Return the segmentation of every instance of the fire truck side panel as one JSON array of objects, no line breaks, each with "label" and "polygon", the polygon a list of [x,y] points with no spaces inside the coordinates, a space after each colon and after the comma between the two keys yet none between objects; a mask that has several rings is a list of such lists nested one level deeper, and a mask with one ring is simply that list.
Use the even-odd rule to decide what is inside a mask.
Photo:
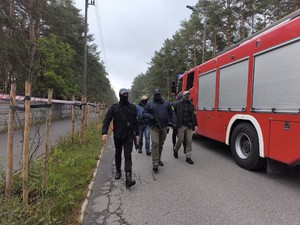
[{"label": "fire truck side panel", "polygon": [[198,128],[197,133],[200,135],[208,137],[221,142],[224,142],[226,133],[226,132],[223,131],[226,130],[226,118],[224,115],[220,114],[213,113],[208,111],[199,110],[196,114],[198,123]]},{"label": "fire truck side panel", "polygon": [[231,135],[237,125],[242,124],[249,124],[255,128],[259,142],[259,157],[273,159],[290,165],[300,161],[300,64],[300,18],[296,17],[290,21],[286,21],[260,34],[232,49],[200,65],[193,69],[194,75],[193,87],[189,89],[196,109],[196,115],[198,122],[198,134],[229,144]]},{"label": "fire truck side panel", "polygon": [[283,162],[287,164],[292,164],[300,160],[299,152],[300,140],[299,136],[300,126],[300,122],[285,121],[275,120],[270,120],[270,158]]}]

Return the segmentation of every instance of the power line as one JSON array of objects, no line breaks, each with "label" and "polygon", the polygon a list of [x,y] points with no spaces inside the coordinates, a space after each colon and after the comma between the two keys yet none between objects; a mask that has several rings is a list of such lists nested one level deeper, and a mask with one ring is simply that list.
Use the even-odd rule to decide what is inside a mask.
[{"label": "power line", "polygon": [[98,0],[98,4],[95,4],[96,8],[95,6],[96,21],[97,20],[98,29],[100,40],[100,47],[102,51],[104,63],[105,63],[107,67],[108,65],[108,64],[106,56],[104,41],[102,29],[101,22],[100,10],[99,5],[99,1],[101,0]]}]

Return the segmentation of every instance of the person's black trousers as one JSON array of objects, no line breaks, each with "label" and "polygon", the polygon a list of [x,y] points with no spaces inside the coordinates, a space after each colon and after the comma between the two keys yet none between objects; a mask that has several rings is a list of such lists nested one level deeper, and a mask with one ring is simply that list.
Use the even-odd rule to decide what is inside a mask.
[{"label": "person's black trousers", "polygon": [[124,147],[124,152],[125,166],[124,171],[127,172],[132,172],[132,159],[131,155],[133,146],[133,139],[131,138],[127,138],[129,139],[114,139],[115,149],[115,159],[116,171],[121,172],[122,154],[122,150]]}]

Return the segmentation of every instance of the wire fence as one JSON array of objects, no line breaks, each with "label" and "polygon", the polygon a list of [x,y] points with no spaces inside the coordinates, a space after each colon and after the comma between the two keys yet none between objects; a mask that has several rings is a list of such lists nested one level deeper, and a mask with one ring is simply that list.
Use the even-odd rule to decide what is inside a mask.
[{"label": "wire fence", "polygon": [[[70,118],[72,114],[72,105],[69,104],[53,103],[51,108],[52,112],[52,120],[58,120],[68,118]],[[3,133],[7,131],[8,125],[9,116],[10,102],[5,100],[0,100],[0,133]],[[30,120],[31,124],[36,124],[40,123],[45,122],[47,114],[47,108],[37,108],[33,110],[32,109],[30,116]],[[15,108],[20,110],[16,110],[15,120],[14,121],[14,125],[16,128],[20,128],[24,126],[25,118],[25,113],[22,109],[25,103],[21,102],[16,102]],[[75,110],[75,113],[78,117],[81,113],[81,110],[78,106]],[[41,103],[36,102],[32,102],[32,105],[38,105]]]}]

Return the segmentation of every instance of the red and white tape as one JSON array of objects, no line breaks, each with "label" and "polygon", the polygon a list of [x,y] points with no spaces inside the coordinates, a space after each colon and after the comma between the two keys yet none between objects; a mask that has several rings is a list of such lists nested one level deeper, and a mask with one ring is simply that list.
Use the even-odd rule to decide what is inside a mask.
[{"label": "red and white tape", "polygon": [[[68,101],[64,100],[52,99],[52,103],[70,104],[76,104],[74,103],[81,104],[81,102],[79,101]],[[48,102],[48,99],[44,98],[31,97],[30,99],[31,101],[40,102]],[[10,100],[10,96],[6,94],[0,94],[0,100]],[[25,97],[26,96],[16,96],[16,100],[19,101],[23,101]]]}]

